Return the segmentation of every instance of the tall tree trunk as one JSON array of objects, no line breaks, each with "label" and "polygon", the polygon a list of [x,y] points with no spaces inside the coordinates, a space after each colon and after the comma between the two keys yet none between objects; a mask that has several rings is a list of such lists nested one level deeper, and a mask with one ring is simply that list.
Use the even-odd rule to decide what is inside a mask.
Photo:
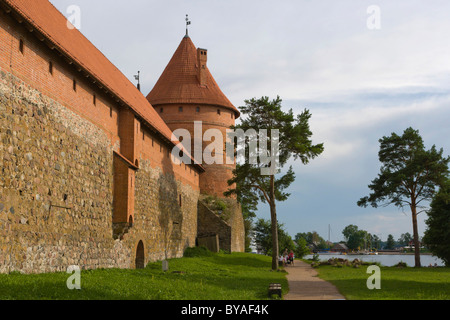
[{"label": "tall tree trunk", "polygon": [[270,182],[270,193],[269,197],[271,202],[270,203],[271,222],[272,236],[272,269],[274,270],[278,270],[278,259],[279,255],[278,240],[278,234],[277,217],[275,200],[274,181],[274,177],[272,174]]},{"label": "tall tree trunk", "polygon": [[416,269],[421,267],[420,250],[419,236],[418,232],[417,213],[417,209],[415,204],[411,205],[412,216],[413,228],[413,239],[415,250],[415,265]]}]

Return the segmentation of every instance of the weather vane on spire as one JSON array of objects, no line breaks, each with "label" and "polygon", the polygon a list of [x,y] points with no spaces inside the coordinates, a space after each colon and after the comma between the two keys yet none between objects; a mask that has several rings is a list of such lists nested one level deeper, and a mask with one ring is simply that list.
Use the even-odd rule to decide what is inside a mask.
[{"label": "weather vane on spire", "polygon": [[189,35],[188,30],[188,26],[191,25],[191,21],[189,19],[188,14],[186,14],[186,37],[190,36]]},{"label": "weather vane on spire", "polygon": [[137,88],[140,92],[140,72],[139,70],[137,75],[134,75],[135,80],[136,80],[138,81]]}]

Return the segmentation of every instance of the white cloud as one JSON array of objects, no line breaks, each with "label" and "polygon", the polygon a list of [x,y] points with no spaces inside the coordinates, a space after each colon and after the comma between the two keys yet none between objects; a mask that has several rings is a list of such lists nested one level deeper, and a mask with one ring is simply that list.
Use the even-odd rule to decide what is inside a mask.
[{"label": "white cloud", "polygon": [[404,123],[406,118],[414,124],[414,119],[437,119],[444,113],[449,113],[448,108],[450,104],[450,94],[437,97],[435,96],[427,97],[421,100],[403,101],[393,105],[388,99],[396,99],[395,93],[390,97],[384,98],[381,102],[378,100],[374,102],[363,98],[352,107],[339,106],[339,101],[336,108],[314,108],[311,123],[311,129],[314,135],[314,141],[325,143],[326,147],[321,161],[338,160],[341,158],[352,158],[355,154],[365,152],[369,149],[373,150],[378,147],[378,140],[383,135],[387,135],[396,130],[398,128],[386,129],[393,123]]},{"label": "white cloud", "polygon": [[344,1],[337,4],[326,2],[330,10],[311,2],[295,5],[289,12],[287,19],[301,11],[308,12],[313,16],[306,18],[308,25],[299,22],[305,29],[284,29],[285,33],[277,32],[286,25],[279,23],[279,17],[271,16],[273,31],[263,28],[265,38],[260,37],[260,28],[246,30],[244,35],[251,37],[256,36],[256,40],[237,44],[238,50],[225,53],[220,61],[226,61],[228,57],[233,70],[229,70],[224,66],[216,66],[219,72],[235,76],[248,84],[240,90],[230,83],[230,93],[233,99],[239,101],[252,95],[279,95],[286,99],[311,99],[320,100],[326,97],[349,92],[378,89],[382,90],[412,86],[426,86],[430,85],[443,87],[443,83],[432,80],[437,74],[450,75],[450,41],[450,23],[441,12],[415,3],[400,2],[392,3],[381,1],[384,22],[381,31],[371,31],[366,28],[365,21],[367,4]]}]

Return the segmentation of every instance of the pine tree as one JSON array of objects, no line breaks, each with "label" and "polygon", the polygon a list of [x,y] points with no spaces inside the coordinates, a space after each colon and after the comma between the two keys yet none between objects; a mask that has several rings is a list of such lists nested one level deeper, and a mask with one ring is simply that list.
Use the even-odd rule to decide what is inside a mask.
[{"label": "pine tree", "polygon": [[[295,175],[292,166],[284,173],[280,175],[280,169],[292,158],[301,160],[303,164],[307,164],[310,160],[320,155],[324,151],[323,144],[314,145],[311,140],[312,133],[309,126],[309,121],[311,117],[309,110],[305,110],[295,118],[292,109],[287,112],[283,112],[280,97],[270,101],[268,97],[257,99],[245,100],[245,106],[239,107],[242,114],[241,122],[232,129],[248,132],[252,130],[256,132],[246,142],[255,141],[261,143],[262,138],[260,129],[271,130],[278,130],[280,139],[276,140],[278,160],[276,171],[271,171],[271,174],[262,174],[262,170],[275,163],[268,163],[260,158],[255,162],[249,161],[250,157],[255,157],[251,150],[246,150],[246,163],[238,163],[234,172],[234,178],[228,182],[230,186],[234,185],[239,186],[224,193],[228,196],[236,193],[239,198],[239,188],[253,191],[263,203],[268,203],[270,207],[272,238],[272,269],[277,270],[279,252],[278,243],[276,202],[288,200],[290,194],[284,191],[290,186],[295,179]],[[268,141],[267,150],[274,150],[272,141]]]},{"label": "pine tree", "polygon": [[394,133],[390,136],[379,140],[380,144],[379,159],[382,164],[381,171],[368,187],[373,191],[370,195],[359,200],[358,205],[364,207],[371,205],[376,209],[380,204],[386,206],[392,204],[400,208],[409,207],[411,211],[413,230],[413,240],[415,248],[415,266],[420,268],[420,248],[417,216],[426,209],[424,203],[431,200],[437,188],[443,185],[449,172],[448,164],[450,157],[443,157],[443,149],[437,150],[434,144],[430,150],[425,150],[424,142],[418,131],[408,127],[401,136]]},{"label": "pine tree", "polygon": [[436,256],[442,259],[447,267],[450,267],[450,245],[449,247],[450,239],[450,180],[448,180],[444,186],[440,190],[433,199],[431,205],[431,209],[428,213],[428,219],[426,220],[427,228],[423,240],[432,253]]}]

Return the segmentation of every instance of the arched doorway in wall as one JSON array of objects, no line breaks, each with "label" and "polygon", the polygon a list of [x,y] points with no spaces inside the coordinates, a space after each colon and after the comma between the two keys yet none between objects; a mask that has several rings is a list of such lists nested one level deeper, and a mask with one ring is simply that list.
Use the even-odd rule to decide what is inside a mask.
[{"label": "arched doorway in wall", "polygon": [[138,246],[137,244],[136,254],[135,265],[136,269],[144,269],[145,267],[145,256],[144,245],[142,241],[139,241]]}]

